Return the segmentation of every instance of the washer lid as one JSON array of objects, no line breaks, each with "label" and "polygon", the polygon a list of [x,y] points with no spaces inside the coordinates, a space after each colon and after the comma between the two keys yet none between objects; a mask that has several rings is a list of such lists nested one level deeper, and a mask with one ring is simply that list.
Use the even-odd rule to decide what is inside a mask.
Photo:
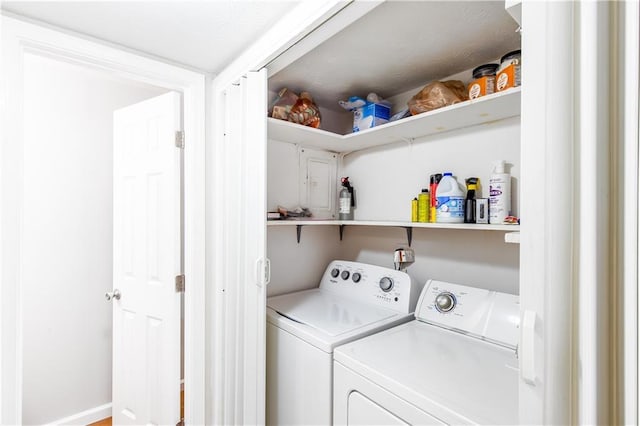
[{"label": "washer lid", "polygon": [[344,298],[320,289],[311,290],[267,298],[267,306],[283,316],[316,329],[330,336],[337,336],[386,319],[398,316],[397,312],[367,304],[354,300]]},{"label": "washer lid", "polygon": [[338,347],[334,350],[334,360],[442,421],[447,424],[502,424],[513,425],[518,423],[518,388],[519,384],[518,363],[515,351],[416,320]]}]

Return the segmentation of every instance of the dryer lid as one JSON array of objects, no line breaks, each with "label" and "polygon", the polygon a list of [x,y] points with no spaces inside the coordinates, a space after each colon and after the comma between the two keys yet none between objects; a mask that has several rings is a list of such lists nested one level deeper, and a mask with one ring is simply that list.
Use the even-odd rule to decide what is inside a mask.
[{"label": "dryer lid", "polygon": [[336,336],[400,315],[396,312],[342,297],[320,289],[312,290],[272,297],[267,300],[267,306],[283,316],[316,329],[330,336]]}]

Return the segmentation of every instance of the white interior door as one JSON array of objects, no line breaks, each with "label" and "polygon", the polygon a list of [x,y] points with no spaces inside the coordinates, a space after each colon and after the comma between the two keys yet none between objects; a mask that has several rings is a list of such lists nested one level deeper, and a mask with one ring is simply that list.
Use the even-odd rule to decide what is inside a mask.
[{"label": "white interior door", "polygon": [[113,278],[114,282],[113,337],[113,425],[174,424],[180,421],[180,293],[176,292],[176,276],[181,273],[181,149],[176,146],[176,131],[180,130],[181,118],[180,94],[171,92],[114,112],[114,229]]}]

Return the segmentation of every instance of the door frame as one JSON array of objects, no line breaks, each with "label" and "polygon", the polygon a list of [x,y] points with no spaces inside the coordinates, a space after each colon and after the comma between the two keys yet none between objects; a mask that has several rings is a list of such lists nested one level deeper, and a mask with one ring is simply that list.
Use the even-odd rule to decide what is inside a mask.
[{"label": "door frame", "polygon": [[184,68],[134,53],[82,35],[24,21],[4,13],[0,17],[2,21],[2,99],[1,103],[2,143],[0,147],[0,363],[0,424],[22,424],[22,318],[21,271],[23,175],[23,58],[25,53],[33,53],[102,70],[126,79],[162,87],[183,93],[183,127],[185,134],[184,164],[184,272],[187,280],[185,295],[185,407],[185,424],[205,424],[205,418],[205,219],[205,164],[206,74]]}]

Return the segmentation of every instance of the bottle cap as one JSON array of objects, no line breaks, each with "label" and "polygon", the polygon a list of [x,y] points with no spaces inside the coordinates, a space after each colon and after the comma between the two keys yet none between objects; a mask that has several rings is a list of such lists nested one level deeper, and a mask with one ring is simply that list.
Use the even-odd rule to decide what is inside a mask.
[{"label": "bottle cap", "polygon": [[502,56],[501,61],[501,63],[511,59],[517,58],[520,59],[521,55],[521,50],[516,50],[509,52]]},{"label": "bottle cap", "polygon": [[487,64],[481,65],[472,70],[472,75],[474,79],[477,79],[484,76],[495,76],[499,66],[500,65],[491,63],[492,64]]},{"label": "bottle cap", "polygon": [[497,173],[505,173],[505,160],[499,160],[494,162],[494,172]]},{"label": "bottle cap", "polygon": [[428,193],[429,191],[428,189],[424,188],[420,191],[423,193]]},{"label": "bottle cap", "polygon": [[446,172],[442,175],[445,176],[452,176],[452,172]]}]

